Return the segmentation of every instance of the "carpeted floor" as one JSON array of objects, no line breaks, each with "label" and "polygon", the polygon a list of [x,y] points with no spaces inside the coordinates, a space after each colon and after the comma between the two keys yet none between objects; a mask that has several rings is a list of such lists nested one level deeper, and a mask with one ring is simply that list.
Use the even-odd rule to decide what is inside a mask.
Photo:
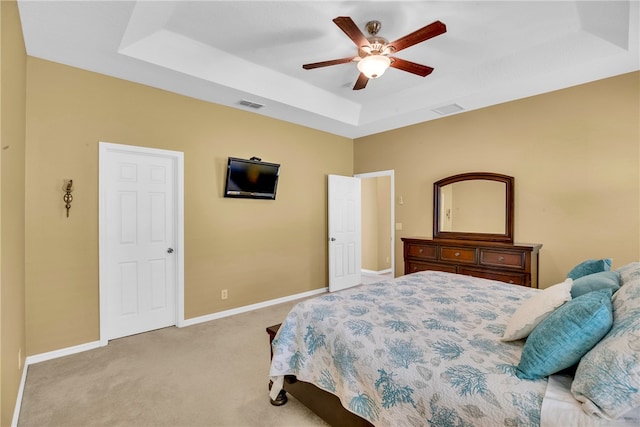
[{"label": "carpeted floor", "polygon": [[270,405],[268,395],[269,346],[265,327],[282,322],[293,303],[279,305],[180,329],[173,327],[115,340],[105,347],[29,366],[18,426],[23,427],[159,426],[186,427],[209,426],[324,426],[328,425],[292,398],[282,408]]}]

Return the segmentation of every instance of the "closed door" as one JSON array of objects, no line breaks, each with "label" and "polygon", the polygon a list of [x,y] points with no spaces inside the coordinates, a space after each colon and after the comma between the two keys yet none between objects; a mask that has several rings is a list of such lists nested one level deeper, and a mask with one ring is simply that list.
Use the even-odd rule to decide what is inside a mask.
[{"label": "closed door", "polygon": [[329,240],[328,244],[329,262],[329,291],[335,291],[361,284],[361,183],[359,178],[334,175],[328,175]]},{"label": "closed door", "polygon": [[152,150],[128,151],[122,146],[110,144],[110,149],[101,150],[101,201],[105,204],[101,208],[101,265],[101,300],[101,320],[107,340],[174,325],[177,318],[176,296],[177,270],[177,246],[175,218],[176,212],[176,162],[174,157]]}]

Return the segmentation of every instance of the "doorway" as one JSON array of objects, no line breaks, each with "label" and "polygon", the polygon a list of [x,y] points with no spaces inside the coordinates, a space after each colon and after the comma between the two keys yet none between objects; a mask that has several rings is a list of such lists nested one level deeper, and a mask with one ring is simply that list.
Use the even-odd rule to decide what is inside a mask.
[{"label": "doorway", "polygon": [[362,283],[370,283],[395,277],[395,232],[394,223],[395,219],[394,204],[394,170],[388,170],[354,175],[361,180],[362,206]]},{"label": "doorway", "polygon": [[99,142],[99,232],[100,254],[100,340],[102,345],[106,345],[108,340],[174,325],[181,326],[184,320],[183,239],[184,228],[183,167],[183,153],[172,151]]}]

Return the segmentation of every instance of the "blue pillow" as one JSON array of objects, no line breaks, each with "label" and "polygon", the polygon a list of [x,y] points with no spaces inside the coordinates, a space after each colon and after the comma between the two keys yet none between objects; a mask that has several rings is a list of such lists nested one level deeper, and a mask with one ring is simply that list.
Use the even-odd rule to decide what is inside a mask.
[{"label": "blue pillow", "polygon": [[604,259],[591,259],[584,261],[577,265],[567,274],[567,278],[575,280],[580,277],[600,272],[606,271],[610,271],[612,262],[611,258],[606,258]]},{"label": "blue pillow", "polygon": [[548,316],[532,331],[524,345],[521,358],[516,371],[517,378],[534,380],[546,377],[574,365],[607,334],[612,325],[613,321],[611,297],[612,289],[604,289],[587,293],[564,304]]},{"label": "blue pillow", "polygon": [[621,286],[612,299],[612,306],[615,314],[612,328],[602,340],[580,360],[571,388],[574,397],[581,402],[583,411],[589,414],[595,414],[602,418],[614,420],[631,413],[636,408],[640,408],[640,261],[618,269],[621,276]]},{"label": "blue pillow", "polygon": [[575,298],[589,292],[604,289],[611,289],[614,294],[620,287],[620,274],[616,271],[606,271],[587,275],[574,280],[571,289],[571,297]]}]

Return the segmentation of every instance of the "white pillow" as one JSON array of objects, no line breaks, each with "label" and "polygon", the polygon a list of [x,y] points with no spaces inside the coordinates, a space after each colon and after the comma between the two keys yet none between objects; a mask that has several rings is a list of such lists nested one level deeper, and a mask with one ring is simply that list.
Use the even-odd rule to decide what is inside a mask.
[{"label": "white pillow", "polygon": [[571,299],[571,289],[573,282],[572,278],[567,278],[564,282],[554,285],[543,290],[527,300],[514,312],[508,323],[501,341],[509,341],[521,339],[527,337],[540,322],[556,309]]}]

